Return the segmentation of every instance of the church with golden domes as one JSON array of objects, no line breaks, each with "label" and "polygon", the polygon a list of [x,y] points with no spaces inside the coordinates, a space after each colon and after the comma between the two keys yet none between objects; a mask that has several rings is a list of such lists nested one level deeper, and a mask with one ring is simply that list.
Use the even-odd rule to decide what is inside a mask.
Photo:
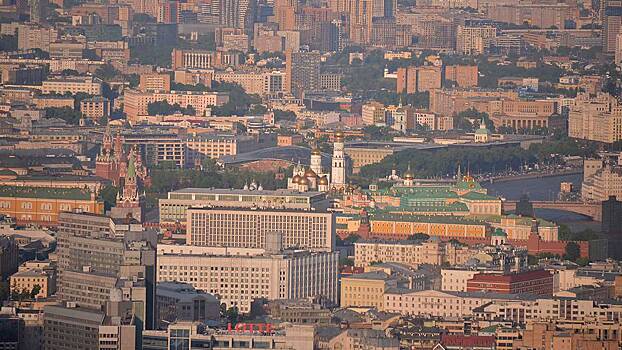
[{"label": "church with golden domes", "polygon": [[344,188],[346,184],[346,162],[344,152],[344,134],[339,131],[335,133],[335,138],[331,163],[331,169],[323,169],[321,152],[317,147],[311,151],[310,164],[308,168],[300,164],[294,166],[292,178],[288,178],[288,189],[297,190],[301,192],[314,191],[327,192],[333,190],[338,190]]}]

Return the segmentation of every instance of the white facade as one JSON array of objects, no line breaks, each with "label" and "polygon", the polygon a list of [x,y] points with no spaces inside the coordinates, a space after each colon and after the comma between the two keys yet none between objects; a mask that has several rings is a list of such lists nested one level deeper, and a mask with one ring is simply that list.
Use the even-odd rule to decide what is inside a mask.
[{"label": "white facade", "polygon": [[301,251],[270,255],[217,255],[209,254],[210,248],[193,246],[176,246],[171,248],[174,253],[167,253],[169,247],[158,245],[157,282],[170,281],[177,281],[190,284],[195,288],[218,296],[228,307],[237,306],[242,313],[250,312],[251,301],[258,298],[277,299],[294,299],[315,296],[323,296],[337,304],[338,294],[338,252],[309,253]]},{"label": "white facade", "polygon": [[335,138],[334,148],[332,160],[331,179],[331,185],[338,188],[343,187],[346,183],[346,167],[344,153],[344,147],[343,136],[338,133]]}]

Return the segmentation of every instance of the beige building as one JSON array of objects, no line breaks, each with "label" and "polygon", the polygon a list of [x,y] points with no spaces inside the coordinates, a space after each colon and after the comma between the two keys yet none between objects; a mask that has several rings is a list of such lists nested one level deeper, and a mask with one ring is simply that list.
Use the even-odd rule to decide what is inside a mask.
[{"label": "beige building", "polygon": [[414,114],[416,124],[427,127],[430,130],[438,130],[442,131],[453,130],[454,126],[454,118],[452,117],[444,116],[429,112],[421,111],[416,111]]},{"label": "beige building", "polygon": [[335,303],[337,302],[338,284],[337,277],[339,253],[335,252],[326,252],[284,251],[268,253],[261,249],[248,249],[203,247],[186,245],[158,245],[157,278],[158,282],[169,281],[177,281],[190,284],[195,288],[219,296],[221,302],[229,307],[237,306],[242,313],[248,313],[253,300],[260,298],[275,299],[296,299],[314,296],[322,296]]},{"label": "beige building", "polygon": [[72,94],[80,93],[80,92],[93,95],[101,95],[102,89],[102,80],[96,77],[88,75],[90,76],[80,76],[54,77],[42,82],[41,92],[45,94],[56,93],[63,95],[68,92]]},{"label": "beige building", "polygon": [[127,90],[124,95],[124,110],[130,123],[135,123],[141,120],[141,116],[148,115],[148,105],[151,103],[165,100],[170,104],[178,104],[183,107],[192,106],[195,110],[197,116],[203,116],[213,106],[220,106],[228,102],[230,96],[226,93],[214,92],[172,91],[168,92],[142,92],[134,90]]},{"label": "beige building", "polygon": [[171,87],[171,77],[169,73],[150,73],[146,74],[141,74],[139,84],[139,90],[147,92],[150,91],[161,91],[166,92],[170,91]]},{"label": "beige building", "polygon": [[381,103],[374,101],[372,101],[363,105],[362,106],[362,121],[364,125],[369,125],[384,126],[386,125],[385,110],[385,106]]},{"label": "beige building", "polygon": [[48,96],[41,96],[37,97],[33,97],[32,101],[37,109],[44,109],[49,107],[60,108],[65,107],[74,108],[74,101],[73,97]]},{"label": "beige building", "polygon": [[575,100],[575,105],[571,107],[569,114],[568,125],[568,133],[570,137],[595,141],[606,143],[612,143],[622,139],[622,105],[612,96],[606,93],[600,92],[596,96],[583,93],[580,93]]},{"label": "beige building", "polygon": [[211,51],[185,50],[174,49],[171,54],[172,56],[172,69],[175,70],[182,68],[197,68],[204,69],[213,67],[215,58],[215,53]]},{"label": "beige building", "polygon": [[450,65],[444,67],[445,71],[445,80],[455,82],[458,86],[463,88],[474,87],[478,86],[478,79],[479,75],[478,66],[474,65],[473,66],[467,65]]},{"label": "beige building", "polygon": [[186,139],[187,156],[186,160],[188,165],[193,165],[196,160],[201,160],[205,158],[217,159],[223,156],[240,154],[257,150],[263,148],[276,146],[275,138],[273,134],[246,135],[203,133],[189,135]]},{"label": "beige building", "polygon": [[451,243],[445,243],[435,239],[431,239],[423,242],[409,241],[360,241],[355,243],[354,265],[358,267],[364,267],[376,262],[389,262],[400,263],[411,266],[415,268],[422,264],[427,264],[439,266],[444,263],[448,263],[452,265],[457,265],[465,263],[474,252],[466,246],[458,246]]},{"label": "beige building", "polygon": [[35,292],[37,287],[39,291],[35,295],[36,298],[46,298],[55,293],[55,280],[53,280],[54,276],[43,270],[39,270],[31,269],[33,270],[20,271],[10,276],[10,287],[11,291],[22,292],[22,291]]},{"label": "beige building", "polygon": [[403,315],[420,316],[427,316],[447,318],[462,318],[468,316],[474,315],[474,309],[490,302],[499,296],[487,295],[484,293],[473,293],[445,292],[430,290],[409,292],[403,293],[399,291],[385,293],[384,298],[384,311],[399,313]]},{"label": "beige building", "polygon": [[276,203],[284,208],[306,210],[327,208],[329,204],[324,193],[311,191],[303,192],[282,189],[274,190],[251,191],[249,186],[247,190],[224,189],[190,188],[182,189],[168,193],[167,198],[159,200],[160,226],[166,226],[180,224],[185,226],[187,218],[186,210],[191,207],[196,207],[214,205],[225,207],[268,207]]},{"label": "beige building", "polygon": [[456,269],[449,268],[441,269],[441,290],[451,292],[467,292],[467,281],[473,278],[477,274],[482,272],[477,270],[454,268]]},{"label": "beige building", "polygon": [[[557,324],[546,322],[540,323],[529,323],[521,338],[513,341],[513,349],[525,350],[529,349],[548,350],[610,350],[619,349],[618,339],[608,337],[606,332],[587,332],[580,330],[558,329]],[[619,328],[612,333],[620,332]]]},{"label": "beige building", "polygon": [[264,247],[268,240],[268,235],[275,232],[281,234],[281,243],[284,248],[295,248],[316,251],[332,251],[335,246],[335,218],[334,213],[325,211],[285,209],[253,208],[234,208],[217,207],[213,208],[187,208],[187,224],[186,244],[202,246],[217,246],[247,248],[259,248]]},{"label": "beige building", "polygon": [[47,28],[38,26],[33,24],[21,24],[17,26],[18,47],[22,50],[30,50],[38,48],[49,53],[50,47],[50,43],[56,41],[58,37],[58,31],[52,27]]},{"label": "beige building", "polygon": [[246,92],[250,94],[257,94],[262,96],[267,95],[283,93],[285,90],[285,73],[278,71],[239,72],[231,70],[226,70],[228,71],[214,73],[214,80],[217,81],[233,83],[238,84],[243,87]]},{"label": "beige building", "polygon": [[459,25],[457,30],[456,39],[456,51],[465,55],[472,55],[483,54],[489,46],[491,41],[497,36],[497,28],[492,26],[488,27],[472,27]]},{"label": "beige building", "polygon": [[622,199],[622,165],[611,165],[607,164],[589,177],[584,177],[581,189],[581,193],[583,201],[596,202],[606,201],[611,196],[616,196],[618,200]]},{"label": "beige building", "polygon": [[340,307],[347,307],[357,306],[364,307],[374,307],[380,310],[384,310],[384,299],[385,291],[389,288],[397,288],[397,280],[383,271],[371,271],[363,273],[346,276],[342,276],[341,281],[341,290]]},{"label": "beige building", "polygon": [[110,101],[106,98],[99,96],[94,97],[89,99],[82,100],[80,103],[80,110],[84,117],[93,119],[98,120],[103,117],[109,117],[111,112],[111,105]]}]

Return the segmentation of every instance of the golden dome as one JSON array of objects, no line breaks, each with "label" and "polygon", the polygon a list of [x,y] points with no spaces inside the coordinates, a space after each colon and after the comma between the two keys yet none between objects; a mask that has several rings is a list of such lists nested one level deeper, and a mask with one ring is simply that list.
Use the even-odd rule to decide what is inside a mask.
[{"label": "golden dome", "polygon": [[409,171],[406,171],[404,175],[404,179],[409,180],[410,180],[414,179],[414,175]]},{"label": "golden dome", "polygon": [[321,153],[319,149],[320,148],[315,148],[311,151],[311,155],[321,155]]},{"label": "golden dome", "polygon": [[309,185],[309,181],[305,178],[303,177],[299,180],[298,184],[301,185],[309,186],[307,185]]},{"label": "golden dome", "polygon": [[344,133],[341,131],[337,131],[334,136],[336,137],[334,138],[343,139],[344,137]]},{"label": "golden dome", "polygon": [[295,175],[292,179],[292,183],[298,184],[302,178],[301,176],[297,175]]},{"label": "golden dome", "polygon": [[312,177],[316,178],[317,176],[317,174],[310,168],[305,171],[304,176],[305,178]]},{"label": "golden dome", "polygon": [[326,176],[322,176],[319,181],[319,185],[329,185],[328,180]]}]

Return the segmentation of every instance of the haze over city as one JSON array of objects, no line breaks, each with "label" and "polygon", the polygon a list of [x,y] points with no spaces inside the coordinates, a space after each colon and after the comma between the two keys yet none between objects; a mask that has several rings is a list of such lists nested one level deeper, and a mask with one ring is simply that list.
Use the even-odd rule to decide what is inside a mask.
[{"label": "haze over city", "polygon": [[622,0],[0,0],[0,348],[19,350],[192,350],[622,350]]}]

